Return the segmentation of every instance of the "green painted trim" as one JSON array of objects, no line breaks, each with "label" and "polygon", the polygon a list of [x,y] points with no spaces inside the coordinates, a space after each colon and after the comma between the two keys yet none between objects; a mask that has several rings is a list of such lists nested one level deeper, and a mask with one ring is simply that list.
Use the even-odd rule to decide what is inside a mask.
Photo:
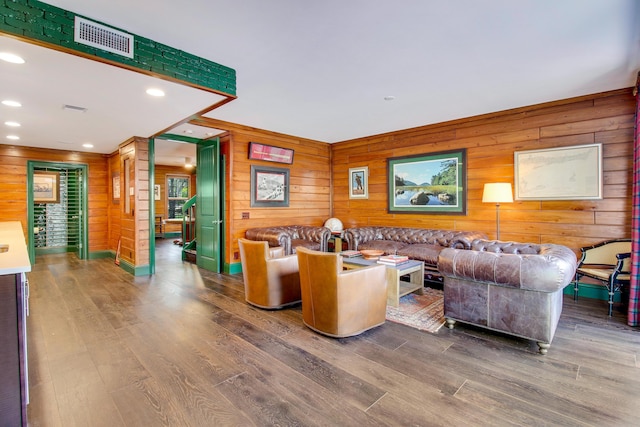
[{"label": "green painted trim", "polygon": [[62,254],[60,253],[73,253],[77,252],[77,247],[65,246],[63,247],[53,247],[35,248],[35,252],[36,256],[39,255]]},{"label": "green painted trim", "polygon": [[[122,65],[129,69],[147,74],[165,76],[201,88],[207,88],[218,93],[232,96],[236,96],[236,73],[233,69],[112,26],[100,21],[36,0],[0,0],[0,31],[20,38],[39,42],[63,50],[76,52],[85,57],[96,57],[103,61]],[[76,15],[134,36],[134,57],[130,58],[74,42],[74,28]]]},{"label": "green painted trim", "polygon": [[149,265],[151,274],[155,274],[156,268],[156,261],[155,256],[156,250],[155,239],[156,235],[155,228],[155,196],[154,198],[155,190],[155,142],[154,138],[150,138],[148,142],[148,161],[149,199]]},{"label": "green painted trim", "polygon": [[[588,298],[601,300],[608,301],[608,292],[606,287],[594,284],[588,283],[584,283],[580,282],[578,292],[578,298]],[[574,286],[572,282],[564,288],[563,294],[570,295],[572,299],[574,295]],[[621,302],[621,296],[619,291],[614,296],[614,302]]]},{"label": "green painted trim", "polygon": [[88,256],[89,261],[90,260],[94,260],[108,258],[115,260],[115,251],[108,250],[104,250],[102,251],[98,251],[90,252]]},{"label": "green painted trim", "polygon": [[230,274],[237,274],[242,273],[242,267],[241,263],[234,263],[230,264],[225,262],[224,267],[224,272]]},{"label": "green painted trim", "polygon": [[151,275],[150,270],[150,265],[135,266],[125,260],[121,259],[119,262],[120,268],[129,273],[135,276]]},{"label": "green painted trim", "polygon": [[166,232],[168,233],[164,233],[165,239],[178,238],[182,237],[180,232]]}]

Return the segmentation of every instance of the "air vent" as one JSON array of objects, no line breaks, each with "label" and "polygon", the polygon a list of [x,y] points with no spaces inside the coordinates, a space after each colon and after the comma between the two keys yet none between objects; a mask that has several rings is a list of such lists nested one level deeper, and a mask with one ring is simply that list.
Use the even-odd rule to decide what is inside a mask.
[{"label": "air vent", "polygon": [[88,20],[87,19],[76,16],[75,23],[74,40],[79,43],[97,48],[123,56],[133,58],[134,42],[134,36]]}]

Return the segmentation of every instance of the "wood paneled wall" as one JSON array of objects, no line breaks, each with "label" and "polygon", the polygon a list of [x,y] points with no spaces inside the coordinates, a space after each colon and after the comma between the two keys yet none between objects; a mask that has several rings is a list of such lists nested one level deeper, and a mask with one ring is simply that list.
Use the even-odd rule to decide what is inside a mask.
[{"label": "wood paneled wall", "polygon": [[[337,143],[331,146],[333,172],[333,215],[343,221],[345,228],[368,225],[385,225],[483,231],[494,239],[496,234],[495,204],[481,203],[483,185],[487,182],[514,182],[514,151],[599,143],[603,143],[604,198],[600,200],[556,201],[518,201],[500,206],[500,236],[502,240],[539,243],[556,243],[566,245],[578,253],[580,247],[606,239],[630,237],[633,134],[635,101],[630,88],[611,92],[517,109]],[[387,212],[387,159],[391,157],[415,155],[462,148],[467,150],[467,215],[391,214]],[[368,200],[348,198],[348,168],[368,166],[370,175]]]},{"label": "wood paneled wall", "polygon": [[[322,225],[330,215],[330,148],[329,144],[227,123],[222,128],[220,122],[213,120],[198,120],[198,125],[228,129],[230,131],[221,137],[222,151],[226,157],[226,192],[225,214],[226,224],[225,263],[239,263],[237,238],[244,237],[247,228],[281,225]],[[284,168],[290,171],[289,207],[275,208],[256,208],[250,206],[250,197],[251,165]],[[294,161],[292,165],[262,161],[248,160],[249,143],[252,141],[294,150]]]},{"label": "wood paneled wall", "polygon": [[36,161],[55,162],[79,164],[86,164],[88,173],[88,222],[89,252],[107,250],[109,229],[108,220],[108,156],[104,155],[80,152],[31,148],[7,145],[0,145],[0,162],[3,166],[0,171],[0,221],[21,221],[27,241],[31,238],[32,234],[27,231],[27,164],[29,160]]}]

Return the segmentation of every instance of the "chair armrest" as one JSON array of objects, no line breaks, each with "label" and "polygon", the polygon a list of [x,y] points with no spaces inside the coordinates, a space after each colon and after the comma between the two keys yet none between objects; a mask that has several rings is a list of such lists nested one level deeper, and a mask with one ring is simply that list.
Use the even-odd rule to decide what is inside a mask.
[{"label": "chair armrest", "polygon": [[274,279],[279,282],[279,278],[287,275],[294,274],[299,275],[298,259],[296,255],[289,255],[281,257],[277,258],[266,260],[268,273],[270,279]]}]

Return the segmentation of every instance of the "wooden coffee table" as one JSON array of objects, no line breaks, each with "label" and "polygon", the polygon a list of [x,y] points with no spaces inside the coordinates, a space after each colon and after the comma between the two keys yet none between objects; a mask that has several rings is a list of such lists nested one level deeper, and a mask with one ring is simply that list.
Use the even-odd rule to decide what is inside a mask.
[{"label": "wooden coffee table", "polygon": [[[399,298],[407,294],[423,289],[424,285],[424,265],[423,261],[412,260],[395,266],[385,264],[386,270],[387,292],[387,304],[397,308],[399,304]],[[361,257],[355,257],[351,258],[343,257],[343,268],[350,269],[360,268],[373,265],[378,265],[376,259],[365,259]],[[401,276],[409,275],[409,282],[401,280]]]}]

